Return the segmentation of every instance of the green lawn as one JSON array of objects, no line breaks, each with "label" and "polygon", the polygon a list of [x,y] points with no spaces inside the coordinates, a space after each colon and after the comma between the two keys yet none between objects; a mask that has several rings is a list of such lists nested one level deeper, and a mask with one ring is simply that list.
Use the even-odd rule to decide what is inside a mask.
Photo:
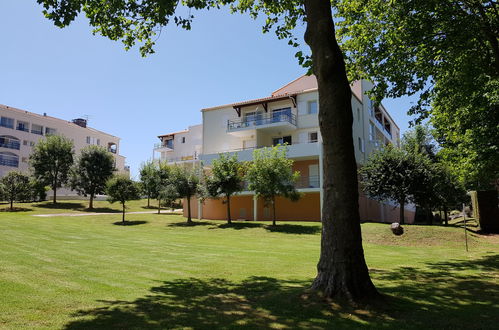
[{"label": "green lawn", "polygon": [[[134,329],[151,328],[300,328],[304,329],[341,328],[439,328],[493,329],[499,324],[499,236],[480,236],[474,233],[469,234],[470,253],[464,250],[464,229],[457,227],[423,226],[405,226],[406,232],[402,237],[392,236],[388,225],[367,223],[362,226],[367,260],[375,284],[385,296],[383,300],[371,306],[355,308],[321,300],[307,290],[315,274],[320,242],[320,223],[279,223],[275,231],[265,223],[244,222],[228,227],[224,222],[210,221],[197,222],[197,226],[184,226],[184,218],[178,215],[130,214],[131,226],[114,225],[121,220],[120,214],[77,217],[34,217],[32,214],[82,212],[86,206],[51,208],[39,203],[15,205],[29,211],[0,212],[0,328]],[[143,210],[144,200],[131,203],[131,210]],[[99,202],[99,208],[119,209],[118,205],[109,206],[106,202]]]}]

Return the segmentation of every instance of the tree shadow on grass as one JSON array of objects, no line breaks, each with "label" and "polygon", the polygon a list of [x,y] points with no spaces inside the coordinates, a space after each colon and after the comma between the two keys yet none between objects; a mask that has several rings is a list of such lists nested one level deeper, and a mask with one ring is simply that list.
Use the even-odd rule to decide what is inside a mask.
[{"label": "tree shadow on grass", "polygon": [[16,207],[14,207],[11,211],[10,207],[6,207],[8,208],[0,208],[0,212],[25,212],[32,211],[32,208]]},{"label": "tree shadow on grass", "polygon": [[[393,270],[373,270],[372,275],[381,292],[390,295],[376,303],[361,308],[329,302],[307,291],[312,280],[286,280],[269,277],[250,277],[238,282],[217,278],[208,279],[188,278],[161,282],[158,286],[152,287],[146,296],[130,301],[99,301],[100,307],[78,311],[72,315],[74,320],[65,325],[65,329],[153,329],[176,328],[211,329],[221,328],[226,329],[244,328],[249,329],[286,328],[291,329],[330,329],[361,328],[408,329],[447,328],[490,329],[496,328],[499,317],[497,310],[499,303],[499,285],[487,275],[469,276],[454,268],[464,263],[459,260],[435,264],[428,264],[426,268],[401,267]],[[465,261],[462,270],[477,269],[485,271],[499,266],[497,256],[490,256],[476,261]]]},{"label": "tree shadow on grass", "polygon": [[54,204],[51,202],[46,202],[44,203],[32,204],[33,207],[45,208],[50,209],[54,209],[81,210],[85,208],[85,204],[84,204],[80,202],[58,202]]},{"label": "tree shadow on grass", "polygon": [[192,221],[191,223],[185,222],[178,222],[170,223],[169,222],[168,227],[186,227],[201,226],[212,225],[212,223],[199,221]]},{"label": "tree shadow on grass", "polygon": [[230,224],[226,223],[220,224],[210,228],[211,229],[233,229],[238,230],[251,228],[255,228],[262,227],[262,224],[257,223],[245,222],[234,222],[234,221]]},{"label": "tree shadow on grass", "polygon": [[291,224],[277,224],[276,226],[268,225],[264,227],[267,231],[274,232],[284,233],[289,234],[309,234],[311,235],[316,234],[321,232],[321,227],[319,226],[307,226]]},{"label": "tree shadow on grass", "polygon": [[83,209],[83,211],[91,213],[120,213],[123,211],[121,210],[115,209],[108,207],[100,207],[91,209],[87,208]]},{"label": "tree shadow on grass", "polygon": [[149,222],[147,221],[140,220],[132,221],[128,221],[128,220],[124,222],[120,221],[112,223],[115,225],[124,226],[131,226],[144,224]]}]

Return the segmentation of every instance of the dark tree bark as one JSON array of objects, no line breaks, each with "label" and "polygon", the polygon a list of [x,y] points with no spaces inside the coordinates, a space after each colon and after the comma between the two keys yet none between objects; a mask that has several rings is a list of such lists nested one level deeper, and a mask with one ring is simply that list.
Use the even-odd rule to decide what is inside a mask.
[{"label": "dark tree bark", "polygon": [[10,211],[14,210],[13,209],[13,199],[10,199]]},{"label": "dark tree bark", "polygon": [[273,216],[273,221],[272,225],[275,226],[276,226],[276,214],[275,201],[275,197],[273,197],[272,200]]},{"label": "dark tree bark", "polygon": [[405,201],[405,197],[399,201],[399,208],[400,206],[399,215],[399,221],[400,225],[404,224],[404,215]]},{"label": "dark tree bark", "polygon": [[158,214],[160,214],[161,206],[161,201],[162,200],[158,199]]},{"label": "dark tree bark", "polygon": [[122,222],[124,226],[125,223],[125,205],[126,204],[122,203]]},{"label": "dark tree bark", "polygon": [[[227,218],[228,224],[232,224],[231,217],[230,200],[230,195],[228,195],[226,196],[227,200]],[[199,213],[199,210],[198,211]]]},{"label": "dark tree bark", "polygon": [[57,183],[57,179],[55,179],[54,178],[52,187],[53,193],[53,204],[56,204],[56,199]]},{"label": "dark tree bark", "polygon": [[443,206],[444,218],[445,226],[448,226],[448,210],[446,205]]},{"label": "dark tree bark", "polygon": [[94,193],[93,192],[90,194],[89,203],[89,209],[92,210],[93,208]]},{"label": "dark tree bark", "polygon": [[189,197],[191,196],[187,197],[187,201],[188,213],[187,223],[192,223],[191,212],[191,200],[190,202],[191,197]]},{"label": "dark tree bark", "polygon": [[147,208],[151,207],[150,206],[150,196],[148,193],[147,198]]},{"label": "dark tree bark", "polygon": [[351,104],[352,95],[346,72],[343,56],[335,37],[330,0],[304,0],[307,24],[305,40],[312,50],[313,71],[317,78],[319,95],[319,121],[324,147],[324,184],[321,251],[317,276],[313,283],[312,288],[321,292],[328,297],[343,298],[355,303],[379,295],[370,278],[363,251],[359,212],[357,171],[352,134],[353,118]]}]

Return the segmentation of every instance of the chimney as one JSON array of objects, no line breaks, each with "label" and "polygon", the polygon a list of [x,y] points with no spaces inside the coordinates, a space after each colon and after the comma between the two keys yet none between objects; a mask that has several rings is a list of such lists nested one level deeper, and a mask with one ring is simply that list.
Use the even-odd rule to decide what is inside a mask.
[{"label": "chimney", "polygon": [[82,118],[75,118],[77,119],[73,119],[72,122],[77,125],[81,127],[86,128],[87,126],[87,120]]}]

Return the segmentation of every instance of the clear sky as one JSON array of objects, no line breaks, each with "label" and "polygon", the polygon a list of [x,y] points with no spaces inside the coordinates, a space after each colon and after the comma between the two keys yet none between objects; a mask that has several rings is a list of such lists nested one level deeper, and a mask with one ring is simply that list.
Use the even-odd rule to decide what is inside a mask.
[{"label": "clear sky", "polygon": [[[0,103],[37,113],[41,113],[67,120],[88,115],[90,127],[121,137],[120,153],[126,157],[135,178],[141,162],[151,158],[154,143],[159,142],[157,135],[184,129],[191,125],[201,123],[201,108],[267,96],[274,90],[305,73],[294,57],[295,50],[273,35],[261,33],[261,22],[256,22],[248,17],[217,10],[197,12],[192,31],[184,31],[172,25],[164,30],[157,43],[155,54],[142,59],[137,48],[126,51],[121,43],[93,35],[86,19],[82,17],[65,29],[59,29],[43,16],[41,7],[33,0],[0,0]],[[408,126],[407,110],[410,106],[410,97],[386,101],[385,105],[403,132]]]}]

